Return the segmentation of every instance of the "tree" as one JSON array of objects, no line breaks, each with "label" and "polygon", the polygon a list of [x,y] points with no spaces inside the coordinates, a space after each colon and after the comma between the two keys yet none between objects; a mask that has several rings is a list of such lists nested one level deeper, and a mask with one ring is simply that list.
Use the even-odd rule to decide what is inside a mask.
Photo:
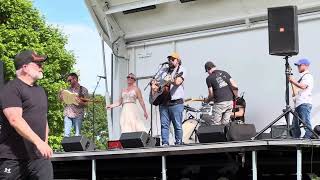
[{"label": "tree", "polygon": [[44,71],[44,79],[40,80],[38,83],[45,88],[48,95],[49,107],[48,118],[50,130],[50,143],[54,150],[61,149],[60,144],[63,132],[63,113],[62,115],[63,106],[58,99],[58,91],[66,87],[65,76],[71,71],[75,61],[75,57],[73,53],[66,50],[65,46],[67,42],[67,37],[63,35],[59,29],[45,23],[44,18],[40,16],[39,10],[34,9],[30,0],[0,0],[0,59],[5,63],[5,74],[6,80],[14,79],[15,74],[15,70],[13,62],[14,56],[20,51],[28,49],[32,49],[36,51],[40,54],[44,54],[48,55],[48,59],[45,64]]}]

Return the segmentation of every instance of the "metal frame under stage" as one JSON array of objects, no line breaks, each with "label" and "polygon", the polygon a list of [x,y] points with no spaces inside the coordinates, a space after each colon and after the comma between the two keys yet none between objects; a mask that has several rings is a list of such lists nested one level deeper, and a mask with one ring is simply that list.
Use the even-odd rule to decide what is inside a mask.
[{"label": "metal frame under stage", "polygon": [[96,169],[98,168],[97,161],[115,162],[113,160],[143,158],[161,158],[161,161],[158,161],[161,166],[162,180],[167,180],[167,166],[170,164],[167,160],[168,157],[183,157],[183,159],[187,159],[191,155],[205,155],[224,153],[240,153],[242,152],[251,153],[252,180],[258,179],[258,160],[257,155],[259,152],[273,152],[269,150],[286,151],[296,152],[296,156],[291,158],[296,159],[296,174],[297,180],[302,180],[302,150],[310,151],[308,149],[319,149],[320,144],[320,140],[292,139],[271,139],[269,140],[256,140],[250,141],[228,142],[201,144],[193,144],[177,146],[160,147],[150,148],[138,148],[118,150],[83,152],[76,152],[60,153],[54,154],[52,159],[55,169],[55,164],[61,162],[66,162],[75,161],[75,163],[82,161],[91,162],[91,179],[95,180],[97,177]]}]

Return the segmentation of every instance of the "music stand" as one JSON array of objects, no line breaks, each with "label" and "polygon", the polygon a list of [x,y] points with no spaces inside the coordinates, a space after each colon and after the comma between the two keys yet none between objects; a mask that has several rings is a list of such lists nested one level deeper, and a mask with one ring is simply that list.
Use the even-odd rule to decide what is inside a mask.
[{"label": "music stand", "polygon": [[283,113],[274,120],[264,128],[252,138],[254,140],[268,129],[282,118],[285,117],[286,123],[286,129],[285,127],[286,133],[286,137],[287,139],[291,137],[290,134],[290,129],[291,131],[290,124],[290,113],[296,118],[297,118],[300,123],[298,124],[302,123],[304,125],[301,127],[305,127],[310,131],[311,131],[314,136],[314,137],[319,138],[319,136],[309,127],[307,125],[304,120],[301,119],[294,110],[290,107],[289,102],[289,76],[291,75],[290,70],[290,66],[288,60],[289,56],[288,55],[284,57],[285,61],[285,67],[286,85],[286,89],[285,94],[286,106],[284,110],[283,108]]}]

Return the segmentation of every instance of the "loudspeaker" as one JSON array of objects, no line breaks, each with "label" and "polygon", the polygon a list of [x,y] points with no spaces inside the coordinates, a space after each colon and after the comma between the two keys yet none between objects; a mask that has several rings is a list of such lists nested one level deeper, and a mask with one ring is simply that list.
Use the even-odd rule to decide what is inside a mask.
[{"label": "loudspeaker", "polygon": [[74,136],[72,137],[64,137],[64,138],[61,143],[63,148],[65,152],[76,151],[92,151],[96,148],[95,147],[94,143],[89,140],[84,136]]},{"label": "loudspeaker", "polygon": [[258,140],[268,139],[271,139],[271,133],[263,133],[256,138]]},{"label": "loudspeaker", "polygon": [[197,131],[197,135],[200,143],[221,142],[223,142],[227,141],[226,132],[227,130],[225,125],[211,125],[209,126],[200,126]]},{"label": "loudspeaker", "polygon": [[254,125],[252,124],[241,124],[231,123],[227,132],[227,135],[228,141],[238,141],[249,140],[256,135],[256,130]]},{"label": "loudspeaker", "polygon": [[[273,125],[275,126],[271,126],[271,138],[275,139],[278,138],[282,138],[287,136],[287,129],[286,125]],[[290,133],[289,134],[290,136]]]},{"label": "loudspeaker", "polygon": [[320,125],[316,125],[313,130],[317,135],[320,135]]},{"label": "loudspeaker", "polygon": [[282,7],[268,8],[268,21],[269,43],[269,55],[289,56],[296,55],[299,53],[298,30],[297,11],[297,6],[284,6]]},{"label": "loudspeaker", "polygon": [[0,60],[0,89],[4,86],[5,82],[4,73],[4,66],[3,61]]},{"label": "loudspeaker", "polygon": [[143,131],[139,132],[135,132],[123,133],[121,134],[120,141],[122,145],[123,148],[129,148],[146,147],[154,147],[156,143],[156,142],[155,138],[152,137],[147,134],[147,133]]}]

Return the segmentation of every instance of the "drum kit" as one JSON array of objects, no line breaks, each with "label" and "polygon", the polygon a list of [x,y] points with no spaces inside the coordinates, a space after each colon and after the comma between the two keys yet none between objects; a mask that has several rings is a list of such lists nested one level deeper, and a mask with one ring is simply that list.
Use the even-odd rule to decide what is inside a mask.
[{"label": "drum kit", "polygon": [[202,125],[210,125],[213,118],[213,103],[206,103],[202,102],[201,107],[197,109],[188,105],[184,105],[184,109],[187,115],[186,116],[187,118],[183,121],[182,125],[183,133],[183,141],[185,144],[198,143],[197,133],[196,133],[199,126]]}]

